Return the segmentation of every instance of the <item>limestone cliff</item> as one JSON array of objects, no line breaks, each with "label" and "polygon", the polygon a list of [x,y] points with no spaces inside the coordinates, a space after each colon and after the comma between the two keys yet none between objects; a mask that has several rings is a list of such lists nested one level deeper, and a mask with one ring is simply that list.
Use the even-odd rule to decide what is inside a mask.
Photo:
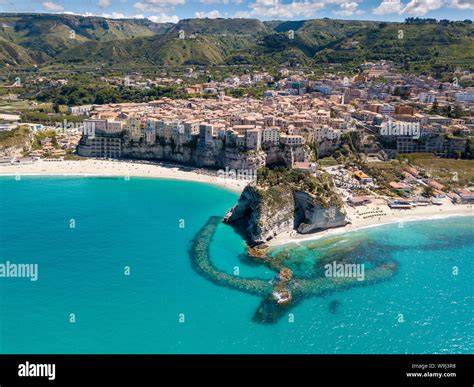
[{"label": "limestone cliff", "polygon": [[329,195],[317,190],[310,190],[290,184],[278,184],[268,187],[253,183],[245,188],[240,197],[236,206],[232,209],[227,217],[225,222],[242,224],[245,229],[249,244],[258,244],[267,242],[281,233],[295,231],[302,234],[319,231],[330,228],[342,226],[348,223],[342,205],[333,192]]},{"label": "limestone cliff", "polygon": [[[182,143],[178,141],[169,141],[161,140],[154,145],[147,144],[142,140],[135,142],[125,137],[123,141],[121,154],[123,158],[157,160],[170,161],[185,164],[208,168],[223,168],[256,170],[266,165],[284,165],[290,168],[295,161],[309,161],[310,157],[310,153],[306,146],[294,146],[268,145],[263,149],[257,150],[244,150],[234,146],[227,146],[223,140],[218,139],[210,143],[206,143],[196,138],[194,142]],[[83,152],[79,148],[79,154],[87,156],[89,154]]]},{"label": "limestone cliff", "polygon": [[214,143],[204,145],[200,143],[193,147],[188,144],[175,145],[174,143],[166,143],[151,145],[147,145],[143,143],[138,143],[125,142],[122,148],[122,157],[126,158],[137,159],[160,160],[176,162],[200,167],[215,168],[246,169],[255,170],[265,165],[266,161],[266,153],[263,151],[249,151],[243,152],[236,148],[226,147],[218,141]]},{"label": "limestone cliff", "polygon": [[294,197],[292,191],[287,187],[277,187],[270,192],[258,188],[254,185],[248,185],[242,193],[227,222],[231,223],[241,219],[244,223],[248,239],[251,244],[255,244],[262,243],[271,239],[280,233],[295,229],[294,204]]},{"label": "limestone cliff", "polygon": [[326,207],[328,208],[323,207],[316,196],[307,192],[295,191],[294,193],[297,217],[300,221],[297,228],[297,232],[304,234],[331,228],[343,226],[347,224],[346,215],[343,209],[337,205]]}]

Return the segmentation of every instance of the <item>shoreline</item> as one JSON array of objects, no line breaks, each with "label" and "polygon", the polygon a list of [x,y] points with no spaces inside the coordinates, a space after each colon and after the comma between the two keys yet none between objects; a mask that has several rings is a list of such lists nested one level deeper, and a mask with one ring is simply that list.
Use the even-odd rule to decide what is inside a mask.
[{"label": "shoreline", "polygon": [[[52,177],[56,176],[75,177],[131,177],[188,181],[216,186],[235,193],[240,194],[249,182],[244,180],[218,178],[215,174],[199,173],[200,169],[195,167],[142,162],[115,160],[86,159],[84,160],[69,160],[54,162],[40,160],[30,164],[6,165],[0,165],[0,176],[23,176]],[[372,204],[355,208],[346,205],[344,209],[350,222],[346,225],[308,234],[298,234],[294,231],[280,234],[266,243],[271,248],[303,242],[317,240],[328,236],[341,234],[390,224],[417,221],[424,221],[463,216],[474,216],[474,205],[460,204],[454,205],[449,199],[445,198],[440,206],[433,205],[405,210],[393,210],[388,207],[384,200],[374,199]],[[363,216],[374,212],[378,214],[367,218]]]},{"label": "shoreline", "polygon": [[[386,218],[379,221],[377,217],[370,219],[352,219],[352,223],[339,227],[327,229],[319,232],[307,234],[283,233],[265,243],[271,248],[276,248],[288,245],[294,244],[298,245],[298,243],[318,240],[328,236],[339,235],[361,230],[383,226],[398,223],[402,223],[445,219],[453,217],[474,217],[474,206],[465,204],[461,204],[455,205],[449,202],[439,206],[422,207],[409,210],[399,210],[403,212],[392,213]],[[348,211],[355,211],[350,206]]]},{"label": "shoreline", "polygon": [[168,166],[161,164],[137,162],[127,160],[123,161],[102,160],[94,159],[86,159],[84,160],[69,160],[54,162],[40,160],[30,164],[6,165],[0,165],[0,176],[52,176],[89,177],[132,177],[188,181],[213,185],[240,194],[248,183],[246,180],[224,179],[209,174],[197,172],[199,168],[187,166],[176,166],[172,165]]}]

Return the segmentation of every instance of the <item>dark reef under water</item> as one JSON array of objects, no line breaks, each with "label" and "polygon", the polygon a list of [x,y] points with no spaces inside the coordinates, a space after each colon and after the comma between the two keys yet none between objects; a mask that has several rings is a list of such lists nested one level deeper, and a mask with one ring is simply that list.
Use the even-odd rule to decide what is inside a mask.
[{"label": "dark reef under water", "polygon": [[[397,273],[398,264],[391,256],[390,252],[398,247],[385,246],[374,242],[363,236],[348,241],[341,237],[335,237],[307,244],[295,253],[295,246],[285,247],[261,261],[275,272],[275,277],[282,268],[290,268],[293,272],[293,278],[284,284],[286,289],[290,291],[292,296],[291,302],[285,305],[278,304],[273,296],[276,286],[275,281],[269,281],[256,278],[243,278],[220,271],[213,263],[210,254],[210,246],[218,226],[222,223],[222,218],[214,216],[210,218],[197,234],[192,243],[190,254],[193,267],[200,274],[217,285],[235,289],[259,296],[263,298],[254,315],[254,321],[261,323],[275,323],[293,307],[306,298],[312,296],[323,296],[357,286],[367,286],[389,279]],[[324,266],[333,262],[348,264],[356,263],[362,264],[366,267],[363,280],[353,277],[325,277],[324,272]],[[333,314],[337,312],[339,302],[329,305]],[[315,258],[308,263],[307,256]]]}]

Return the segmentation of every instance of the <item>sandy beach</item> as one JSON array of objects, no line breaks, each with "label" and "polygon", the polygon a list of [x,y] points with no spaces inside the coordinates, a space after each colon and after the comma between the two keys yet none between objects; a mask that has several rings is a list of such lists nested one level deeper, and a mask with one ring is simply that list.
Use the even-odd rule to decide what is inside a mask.
[{"label": "sandy beach", "polygon": [[[174,166],[165,166],[153,163],[124,161],[115,161],[91,159],[76,161],[64,161],[54,162],[40,160],[32,164],[0,165],[0,176],[29,176],[98,176],[141,177],[184,180],[212,184],[240,194],[249,182],[241,180],[219,178],[202,172],[198,168]],[[399,227],[403,227],[403,222],[432,219],[438,219],[455,216],[474,216],[474,207],[470,205],[455,205],[447,197],[441,205],[432,205],[404,210],[393,210],[388,207],[383,199],[375,199],[371,204],[355,208],[346,205],[345,210],[350,223],[345,226],[309,234],[283,233],[269,242],[268,245],[275,246],[317,239],[331,235],[335,235],[370,227],[393,223],[399,223]]]},{"label": "sandy beach", "polygon": [[310,234],[296,234],[295,232],[282,234],[267,243],[270,246],[276,246],[318,239],[328,236],[341,234],[366,228],[375,227],[387,224],[399,223],[398,227],[403,227],[405,222],[435,219],[441,219],[449,217],[462,216],[474,216],[474,205],[453,204],[448,198],[445,198],[442,205],[432,205],[403,210],[393,210],[388,207],[383,199],[376,199],[371,204],[355,208],[350,206],[346,206],[345,210],[350,223],[343,227],[334,228]]},{"label": "sandy beach", "polygon": [[180,166],[163,166],[156,163],[141,162],[86,159],[87,160],[63,161],[59,161],[55,162],[40,160],[30,164],[6,165],[0,165],[0,175],[21,176],[100,176],[141,177],[184,180],[212,184],[239,193],[244,189],[248,182],[243,180],[229,179],[219,178],[210,174],[202,173],[196,168]]}]

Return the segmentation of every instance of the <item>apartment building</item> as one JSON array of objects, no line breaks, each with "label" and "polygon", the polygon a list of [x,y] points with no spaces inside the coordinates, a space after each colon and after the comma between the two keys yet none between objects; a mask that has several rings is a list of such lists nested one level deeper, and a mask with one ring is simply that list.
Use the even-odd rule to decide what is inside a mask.
[{"label": "apartment building", "polygon": [[263,128],[262,138],[262,142],[268,144],[277,145],[279,142],[280,135],[280,131],[278,127],[274,126],[270,127],[268,127],[264,129]]}]

